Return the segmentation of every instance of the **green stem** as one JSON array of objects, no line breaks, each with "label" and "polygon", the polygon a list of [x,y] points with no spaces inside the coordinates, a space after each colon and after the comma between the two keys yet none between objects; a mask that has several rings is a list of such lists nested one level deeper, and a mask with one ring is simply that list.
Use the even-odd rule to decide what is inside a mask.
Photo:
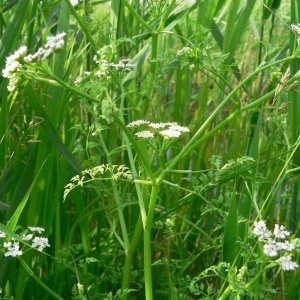
[{"label": "green stem", "polygon": [[[259,279],[262,274],[268,269],[272,268],[278,265],[279,264],[273,263],[270,264],[264,268],[261,268],[260,270],[252,280],[245,285],[243,287],[244,290],[249,290],[251,286],[255,284]],[[231,285],[229,285],[218,299],[219,300],[225,300],[227,296],[229,296],[232,292],[234,289],[235,288]]]},{"label": "green stem", "polygon": [[165,11],[160,23],[157,30],[159,32],[163,30],[165,26],[165,22],[166,22],[172,10],[176,3],[176,0],[172,0],[171,3],[170,2],[166,11]]},{"label": "green stem", "polygon": [[123,2],[133,16],[137,19],[140,24],[150,32],[154,31],[153,30],[143,19],[143,18],[139,16],[137,12],[132,7],[128,2],[127,0],[123,0]]},{"label": "green stem", "polygon": [[144,266],[145,282],[146,300],[152,300],[153,298],[152,287],[152,282],[151,261],[151,226],[153,218],[156,203],[158,192],[158,185],[153,185],[152,187],[150,199],[147,219],[146,224],[144,231]]},{"label": "green stem", "polygon": [[[121,243],[124,248],[125,252],[128,251],[129,245],[129,241],[127,229],[125,220],[122,207],[121,202],[117,188],[116,182],[113,180],[111,180],[112,190],[113,188],[113,194],[116,202],[117,208],[122,234],[124,244]],[[100,132],[99,136],[104,152],[107,158],[108,163],[112,165],[110,154],[103,139],[102,135]]]},{"label": "green stem", "polygon": [[52,74],[46,74],[50,77],[55,81],[61,85],[59,86],[61,86],[68,90],[73,92],[73,93],[78,95],[91,101],[92,102],[97,103],[97,104],[101,103],[101,100],[95,98],[83,92],[78,89],[73,87],[70,85],[66,83],[62,80],[56,76]]},{"label": "green stem", "polygon": [[[137,247],[140,240],[141,235],[146,223],[147,217],[146,207],[147,207],[149,202],[146,197],[145,201],[142,194],[141,185],[135,181],[136,192],[138,197],[139,204],[140,210],[140,215],[137,221],[135,228],[134,233],[130,242],[128,250],[125,253],[125,262],[123,270],[122,285],[122,291],[129,289],[132,262],[133,255]],[[126,146],[128,156],[130,163],[132,173],[134,179],[138,179],[138,173],[136,169],[135,162],[132,150],[132,144],[138,155],[143,163],[144,161],[144,166],[148,175],[151,178],[152,182],[156,182],[151,169],[149,162],[132,136],[130,132],[124,123],[124,118],[121,114],[120,119],[116,116],[115,120],[120,126],[123,130],[124,138]],[[124,108],[125,92],[123,86],[117,77],[113,77],[115,82],[120,89],[122,93],[121,98],[120,110],[122,111]],[[126,294],[121,297],[122,300],[128,299],[128,294]]]},{"label": "green stem", "polygon": [[150,199],[148,211],[147,219],[145,227],[145,230],[150,230],[154,214],[156,203],[158,192],[158,185],[152,185],[152,187]]},{"label": "green stem", "polygon": [[97,51],[98,47],[88,28],[83,21],[83,18],[77,14],[77,13],[75,9],[71,3],[70,0],[65,0],[71,12],[80,26],[85,35],[95,51]]},{"label": "green stem", "polygon": [[[143,226],[141,217],[139,217],[137,222],[133,236],[130,243],[129,248],[127,252],[125,257],[125,261],[123,270],[122,285],[122,289],[123,291],[128,289],[129,287],[131,270],[133,255],[136,250],[137,247],[143,230]],[[123,295],[120,299],[124,300],[128,299],[128,295]]]},{"label": "green stem", "polygon": [[146,300],[153,300],[152,283],[151,261],[151,234],[150,229],[145,229],[144,234],[144,270],[145,284],[145,288]]},{"label": "green stem", "polygon": [[153,77],[153,79],[156,71],[157,60],[156,62],[158,50],[158,33],[156,32],[152,34],[152,40],[151,57],[151,62],[150,71]]}]

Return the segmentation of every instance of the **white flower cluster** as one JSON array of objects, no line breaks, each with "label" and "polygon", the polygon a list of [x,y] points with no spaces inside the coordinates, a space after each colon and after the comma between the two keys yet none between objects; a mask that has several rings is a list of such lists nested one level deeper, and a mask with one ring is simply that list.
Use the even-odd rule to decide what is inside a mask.
[{"label": "white flower cluster", "polygon": [[[33,233],[25,234],[21,235],[20,238],[24,241],[32,241],[31,247],[36,249],[41,252],[42,252],[45,247],[50,247],[49,243],[47,238],[34,236],[36,232],[40,234],[45,231],[45,229],[41,227],[28,227],[28,229]],[[4,246],[6,252],[3,254],[7,257],[11,256],[12,257],[22,256],[23,252],[20,248],[20,242],[13,238],[12,237],[11,241],[5,242],[3,244],[3,248]],[[6,236],[5,232],[0,231],[0,238],[5,238]]]},{"label": "white flower cluster", "polygon": [[291,255],[287,255],[294,250],[296,245],[297,240],[291,240],[293,241],[284,240],[290,236],[290,231],[285,230],[284,226],[280,226],[276,223],[273,232],[269,230],[266,225],[265,221],[261,220],[262,221],[255,222],[253,232],[258,237],[259,241],[265,242],[263,247],[265,255],[272,257],[284,254],[277,260],[281,265],[281,266],[284,271],[289,270],[293,270],[298,268],[298,264],[291,260]]},{"label": "white flower cluster", "polygon": [[21,60],[23,59],[27,52],[27,48],[26,46],[22,46],[11,55],[6,58],[6,63],[5,67],[2,71],[2,76],[9,79],[8,91],[12,92],[17,86],[20,81],[20,77],[18,73],[18,71],[20,71],[22,67]]},{"label": "white flower cluster", "polygon": [[300,24],[295,25],[297,24],[292,24],[291,27],[291,29],[297,33],[299,36],[300,34]]},{"label": "white flower cluster", "polygon": [[145,126],[149,128],[146,130],[135,133],[135,136],[139,138],[148,139],[154,138],[156,132],[160,135],[165,139],[170,139],[179,138],[182,134],[190,132],[190,131],[187,127],[179,125],[179,124],[175,122],[159,123],[152,123],[148,121],[142,120],[139,120],[132,122],[127,125],[128,128],[134,128],[142,126]]},{"label": "white flower cluster", "polygon": [[65,32],[61,32],[63,33],[60,33],[55,36],[51,36],[47,37],[45,46],[40,48],[39,48],[37,52],[36,53],[32,55],[30,54],[23,59],[27,62],[34,62],[38,60],[43,61],[50,57],[53,53],[63,49],[64,45],[64,41],[63,37],[67,34]]},{"label": "white flower cluster", "polygon": [[13,92],[16,88],[21,79],[19,73],[22,68],[22,60],[29,63],[32,63],[36,61],[44,61],[54,53],[64,48],[64,42],[63,37],[67,34],[63,32],[55,36],[51,36],[47,38],[45,46],[38,49],[38,51],[34,54],[30,54],[26,56],[27,50],[27,46],[22,46],[11,55],[6,58],[6,63],[5,67],[2,71],[2,76],[9,79],[8,91]]},{"label": "white flower cluster", "polygon": [[127,58],[123,58],[123,60],[122,58],[118,64],[112,63],[109,64],[109,66],[117,70],[118,71],[123,71],[128,72],[134,69],[135,67],[135,65],[130,63],[131,61],[131,60]]},{"label": "white flower cluster", "polygon": [[135,67],[135,65],[130,63],[131,61],[130,59],[126,58],[121,59],[119,63],[118,64],[114,63],[110,63],[105,59],[98,59],[97,56],[94,56],[94,61],[100,65],[100,70],[97,71],[95,75],[98,77],[104,77],[107,79],[109,79],[110,78],[109,69],[113,69],[119,72],[124,72],[126,73],[132,71]]},{"label": "white flower cluster", "polygon": [[105,179],[98,176],[101,176],[107,172],[109,177],[105,177],[111,179],[118,181],[117,180],[121,178],[128,180],[132,180],[133,178],[132,173],[129,168],[124,165],[117,165],[103,164],[90,169],[89,169],[82,171],[82,176],[77,175],[71,178],[69,183],[65,186],[63,199],[65,200],[70,191],[74,189],[75,187],[80,186],[82,187],[84,183],[86,183],[90,182],[94,180]]},{"label": "white flower cluster", "polygon": [[300,24],[294,25],[296,24],[292,24],[291,27],[292,30],[296,32],[299,37],[298,36],[297,42],[299,46],[300,44]]}]

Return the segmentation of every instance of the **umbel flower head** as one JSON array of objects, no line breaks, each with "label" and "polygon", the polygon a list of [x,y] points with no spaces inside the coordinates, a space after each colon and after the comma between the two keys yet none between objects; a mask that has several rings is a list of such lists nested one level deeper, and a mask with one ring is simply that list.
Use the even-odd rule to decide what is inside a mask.
[{"label": "umbel flower head", "polygon": [[53,53],[63,49],[64,45],[63,37],[67,34],[63,32],[58,34],[55,36],[51,36],[47,38],[45,46],[38,49],[36,53],[27,55],[27,46],[22,46],[12,54],[6,58],[6,63],[4,68],[2,71],[2,76],[9,79],[8,90],[9,92],[13,92],[17,87],[21,80],[20,73],[23,67],[23,63],[24,61],[28,63],[33,63],[37,61],[43,61],[50,57]]},{"label": "umbel flower head", "polygon": [[142,126],[147,128],[147,130],[142,131],[135,133],[135,136],[139,138],[145,139],[149,139],[154,138],[156,133],[157,133],[161,136],[166,140],[179,138],[182,134],[190,132],[190,131],[187,127],[179,125],[179,124],[174,122],[160,123],[152,123],[148,121],[142,120],[138,120],[133,122],[132,122],[127,125],[128,128],[138,128]]},{"label": "umbel flower head", "polygon": [[27,47],[26,46],[22,46],[11,55],[6,58],[6,63],[5,67],[2,71],[2,76],[9,79],[8,90],[10,92],[12,92],[16,87],[20,81],[20,76],[18,75],[18,71],[20,71],[22,67],[22,65],[21,61],[24,57],[25,56],[27,51]]},{"label": "umbel flower head", "polygon": [[[19,238],[25,242],[30,243],[31,241],[31,247],[36,249],[40,252],[42,252],[43,251],[45,247],[50,247],[48,240],[48,238],[37,236],[34,235],[39,234],[40,234],[45,231],[45,229],[41,227],[28,227],[28,229],[33,233],[26,234],[22,234]],[[12,238],[10,241],[2,243],[5,250],[4,256],[9,257],[17,257],[22,255],[23,253],[22,249],[20,249],[20,242]],[[0,238],[5,238],[6,236],[5,232],[0,231]]]},{"label": "umbel flower head", "polygon": [[50,57],[53,53],[63,49],[64,45],[64,39],[62,38],[66,35],[65,31],[54,36],[51,36],[47,37],[44,47],[39,48],[37,52],[36,53],[32,55],[30,54],[25,57],[24,58],[25,61],[30,63],[32,62],[39,61],[43,61]]},{"label": "umbel flower head", "polygon": [[291,27],[291,29],[297,33],[298,37],[297,42],[299,46],[300,44],[300,24],[295,25],[297,24],[292,24]]},{"label": "umbel flower head", "polygon": [[99,69],[95,74],[96,76],[100,78],[102,77],[108,79],[110,78],[110,75],[109,70],[113,70],[118,72],[121,73],[127,73],[133,70],[136,66],[132,64],[130,59],[128,58],[124,58],[119,61],[119,63],[110,63],[105,57],[105,51],[103,50],[105,47],[97,51],[97,55],[94,56],[93,59],[95,62],[99,64]]},{"label": "umbel flower head", "polygon": [[291,27],[291,29],[297,33],[299,36],[300,34],[300,24],[295,25],[297,24],[292,24]]},{"label": "umbel flower head", "polygon": [[286,271],[287,270],[293,270],[298,268],[298,264],[292,261],[290,254],[295,249],[297,240],[284,240],[290,236],[290,232],[285,229],[284,226],[276,224],[275,225],[273,232],[268,229],[265,221],[262,220],[254,223],[253,233],[258,237],[259,241],[264,243],[263,247],[263,251],[266,256],[271,257],[282,256],[276,260],[281,266],[282,270]]}]

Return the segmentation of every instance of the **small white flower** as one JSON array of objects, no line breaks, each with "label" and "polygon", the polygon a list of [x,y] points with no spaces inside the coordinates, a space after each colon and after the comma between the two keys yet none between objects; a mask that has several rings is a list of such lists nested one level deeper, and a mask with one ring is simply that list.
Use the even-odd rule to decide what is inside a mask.
[{"label": "small white flower", "polygon": [[135,136],[139,137],[137,138],[149,139],[154,138],[154,133],[153,133],[148,130],[144,131],[143,131],[135,133]]},{"label": "small white flower", "polygon": [[181,56],[182,55],[188,55],[192,53],[194,51],[190,48],[188,47],[183,47],[182,49],[177,52],[177,55]]},{"label": "small white flower", "polygon": [[22,240],[27,241],[31,240],[33,236],[33,234],[29,234],[25,235],[25,234],[21,236]]},{"label": "small white flower", "polygon": [[294,25],[296,24],[292,24],[291,27],[292,30],[296,31],[297,34],[300,35],[300,24]]},{"label": "small white flower", "polygon": [[17,86],[20,81],[20,78],[18,72],[22,67],[22,65],[19,61],[25,56],[27,51],[27,47],[26,46],[22,46],[11,55],[6,58],[6,63],[5,67],[2,71],[2,76],[9,79],[8,91],[12,92],[13,91],[15,90]]},{"label": "small white flower", "polygon": [[26,55],[27,51],[27,47],[26,46],[22,46],[18,49],[11,55],[6,58],[6,63],[9,64],[13,62],[18,61]]},{"label": "small white flower", "polygon": [[195,67],[194,63],[193,65],[192,63],[190,66],[189,64],[189,69],[192,71]]},{"label": "small white flower", "polygon": [[187,128],[188,127],[177,125],[179,124],[173,123],[175,124],[171,124],[169,127],[170,130],[173,130],[178,131],[183,133],[187,133],[191,131]]},{"label": "small white flower", "polygon": [[6,233],[5,233],[1,231],[0,232],[0,238],[5,238],[6,237]]},{"label": "small white flower", "polygon": [[82,284],[78,283],[77,282],[78,294],[80,295],[84,295],[84,286]]},{"label": "small white flower", "polygon": [[66,35],[65,31],[54,36],[49,36],[46,41],[45,48],[48,48],[52,50],[52,52],[63,49],[64,45],[64,41],[63,37]]},{"label": "small white flower", "polygon": [[74,82],[74,84],[80,84],[78,83],[82,82],[83,78],[81,76],[77,76]]},{"label": "small white flower", "polygon": [[29,225],[28,229],[30,229],[30,231],[34,232],[38,232],[40,234],[45,231],[45,229],[41,227],[30,227]]},{"label": "small white flower", "polygon": [[15,241],[13,242],[5,242],[4,244],[4,248],[6,248],[7,252],[6,251],[4,255],[7,257],[10,256],[15,257],[19,256],[23,254],[22,250],[20,250],[20,247],[19,242]]},{"label": "small white flower", "polygon": [[257,236],[258,236],[260,241],[262,241],[262,240],[270,237],[272,232],[267,229],[265,221],[261,220],[262,221],[254,222],[254,226],[253,233]]},{"label": "small white flower", "polygon": [[138,127],[142,125],[145,125],[150,123],[149,121],[141,120],[136,120],[138,121],[134,121],[128,124],[127,126],[128,128],[133,127]]},{"label": "small white flower", "polygon": [[264,248],[264,253],[268,256],[277,256],[278,254],[278,249],[279,251],[276,241],[269,239],[267,244],[265,244],[263,248]]},{"label": "small white flower", "polygon": [[136,65],[130,64],[130,59],[126,58],[125,58],[121,60],[120,61],[118,64],[114,63],[110,63],[109,66],[112,68],[116,69],[118,71],[126,71],[128,72],[134,69]]},{"label": "small white flower", "polygon": [[10,77],[14,75],[22,66],[20,62],[16,60],[15,61],[11,61],[7,59],[6,61],[6,65],[2,72],[2,76],[6,78],[10,79]]},{"label": "small white flower", "polygon": [[163,130],[158,133],[164,137],[164,139],[166,139],[179,138],[181,134],[181,132],[176,130],[169,129]]},{"label": "small white flower", "polygon": [[70,0],[70,1],[72,5],[73,6],[79,5],[78,4],[78,2],[80,1],[76,0]]},{"label": "small white flower", "polygon": [[289,270],[296,270],[294,269],[298,268],[298,264],[295,262],[291,260],[291,256],[283,256],[285,257],[280,257],[277,261],[281,264],[282,268],[282,270],[286,271]]},{"label": "small white flower", "polygon": [[36,53],[27,55],[24,59],[26,62],[30,63],[35,61],[38,60],[44,61],[45,60],[52,55],[55,51],[63,49],[64,45],[64,42],[63,37],[67,34],[63,32],[54,36],[47,37],[46,43],[44,47],[40,47],[37,51]]},{"label": "small white flower", "polygon": [[280,226],[280,228],[278,224],[275,224],[274,231],[274,236],[279,239],[284,239],[290,235],[290,232],[285,230],[284,226]]},{"label": "small white flower", "polygon": [[10,78],[9,83],[7,87],[7,88],[9,92],[13,92],[17,87],[20,81],[20,78],[18,74],[16,72],[14,75],[13,73],[11,77]]},{"label": "small white flower", "polygon": [[37,248],[37,250],[41,252],[46,247],[50,247],[49,242],[48,244],[48,239],[43,237],[35,237],[32,242],[32,246],[33,248]]},{"label": "small white flower", "polygon": [[277,242],[277,245],[278,249],[290,252],[294,250],[295,248],[295,244],[293,243],[287,242],[289,241],[285,241],[283,242]]},{"label": "small white flower", "polygon": [[150,123],[149,126],[150,128],[157,129],[166,128],[168,125],[168,123]]}]

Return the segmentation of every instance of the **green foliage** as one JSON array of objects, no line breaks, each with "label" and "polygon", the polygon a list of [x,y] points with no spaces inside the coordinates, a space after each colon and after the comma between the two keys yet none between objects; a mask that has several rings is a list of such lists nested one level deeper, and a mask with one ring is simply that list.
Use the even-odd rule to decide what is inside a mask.
[{"label": "green foliage", "polygon": [[8,1],[1,5],[0,37],[1,96],[0,119],[0,200],[1,232],[5,233],[2,243],[17,240],[25,247],[29,246],[16,234],[15,229],[42,225],[51,246],[45,252],[27,251],[19,257],[9,258],[1,251],[0,288],[4,299],[151,299],[298,299],[300,289],[299,270],[285,270],[279,256],[293,260],[294,266],[299,262],[299,241],[290,252],[271,257],[266,254],[267,241],[258,238],[253,229],[259,220],[265,220],[269,229],[280,223],[290,231],[293,238],[299,235],[299,148],[299,27],[286,22],[297,23],[300,7],[297,1],[147,1],[116,0],[108,1],[79,1],[78,6],[69,0],[33,1]]}]

